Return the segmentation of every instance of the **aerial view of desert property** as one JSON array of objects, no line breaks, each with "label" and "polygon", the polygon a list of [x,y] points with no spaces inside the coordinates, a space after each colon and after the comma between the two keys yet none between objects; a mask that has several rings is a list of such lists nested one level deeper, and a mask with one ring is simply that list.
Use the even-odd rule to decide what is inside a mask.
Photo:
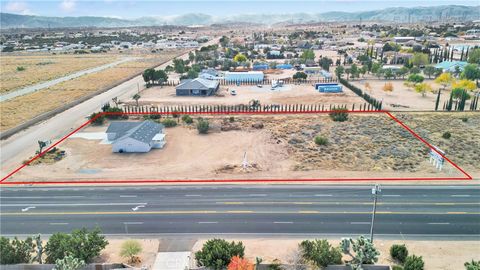
[{"label": "aerial view of desert property", "polygon": [[402,0],[227,0],[223,1],[203,0],[1,0],[0,5],[0,269],[15,270],[344,270],[480,270],[480,2],[476,0]]}]

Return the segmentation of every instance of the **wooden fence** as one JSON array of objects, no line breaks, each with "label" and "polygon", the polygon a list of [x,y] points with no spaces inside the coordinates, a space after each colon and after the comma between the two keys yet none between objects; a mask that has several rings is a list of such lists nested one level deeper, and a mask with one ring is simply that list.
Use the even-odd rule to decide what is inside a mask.
[{"label": "wooden fence", "polygon": [[318,104],[276,104],[254,105],[245,104],[233,105],[190,105],[168,106],[131,106],[129,105],[122,107],[123,112],[127,114],[185,114],[208,113],[228,114],[243,113],[253,113],[257,112],[264,113],[304,113],[327,112],[337,109],[342,108],[352,111],[381,111],[381,109],[377,108],[368,102],[363,104],[353,104],[349,105],[337,104],[332,105]]}]

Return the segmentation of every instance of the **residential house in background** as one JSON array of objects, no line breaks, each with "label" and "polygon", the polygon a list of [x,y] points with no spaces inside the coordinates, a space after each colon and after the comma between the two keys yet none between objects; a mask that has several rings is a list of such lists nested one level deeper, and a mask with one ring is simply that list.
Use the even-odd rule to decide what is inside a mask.
[{"label": "residential house in background", "polygon": [[211,80],[202,78],[192,79],[182,80],[180,84],[176,88],[176,96],[210,96],[215,94],[219,88],[219,82],[215,80]]},{"label": "residential house in background", "polygon": [[148,152],[153,148],[163,148],[166,142],[165,139],[164,128],[163,124],[159,124],[152,121],[135,122],[125,121],[113,121],[109,126],[106,132],[107,134],[107,139],[112,142],[112,151],[118,153],[135,153]]}]

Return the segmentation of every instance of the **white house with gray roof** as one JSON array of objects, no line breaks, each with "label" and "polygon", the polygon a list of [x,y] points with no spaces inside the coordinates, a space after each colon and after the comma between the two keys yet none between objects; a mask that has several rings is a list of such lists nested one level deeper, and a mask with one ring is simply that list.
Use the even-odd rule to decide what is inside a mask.
[{"label": "white house with gray roof", "polygon": [[166,142],[165,139],[164,128],[163,124],[159,124],[152,121],[135,122],[123,121],[114,121],[109,126],[106,132],[108,140],[112,142],[112,151],[120,153],[131,153],[148,152],[153,148],[163,148]]},{"label": "white house with gray roof", "polygon": [[219,82],[215,80],[211,80],[200,78],[192,79],[182,80],[180,84],[176,87],[176,96],[210,96],[216,93],[219,88]]}]

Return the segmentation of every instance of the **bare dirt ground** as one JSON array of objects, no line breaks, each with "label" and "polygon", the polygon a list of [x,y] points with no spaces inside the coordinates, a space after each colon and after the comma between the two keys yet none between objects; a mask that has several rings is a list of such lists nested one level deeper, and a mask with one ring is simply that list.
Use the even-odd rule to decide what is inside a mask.
[{"label": "bare dirt ground", "polygon": [[[227,117],[209,118],[211,129],[208,135],[199,135],[194,125],[181,124],[176,127],[166,129],[166,146],[162,149],[154,149],[148,153],[117,154],[111,152],[111,145],[99,144],[99,140],[88,140],[80,138],[68,138],[59,148],[66,151],[66,157],[54,164],[43,164],[26,167],[9,180],[13,181],[32,180],[37,181],[54,180],[113,179],[117,180],[136,179],[281,179],[403,177],[461,177],[460,172],[451,166],[446,166],[442,172],[436,171],[428,161],[428,148],[409,133],[384,114],[352,114],[347,122],[334,122],[326,115],[310,116],[237,116],[232,124]],[[478,152],[480,148],[480,115],[475,113],[455,114],[399,114],[398,117],[414,127],[418,134],[447,152],[447,157],[467,171],[477,175],[480,156]],[[441,138],[441,134],[447,122],[452,131],[452,138],[448,140]],[[323,146],[315,145],[314,138],[318,135],[326,137],[330,143]],[[240,168],[245,151],[252,167],[245,171]],[[104,131],[108,125],[100,127],[88,127],[80,132],[95,132]],[[260,122],[264,125],[264,129],[255,129],[252,125]],[[469,118],[466,123],[461,120],[465,115]]]},{"label": "bare dirt ground", "polygon": [[[421,93],[414,92],[416,91],[412,88],[404,85],[404,80],[390,80],[378,79],[375,77],[367,75],[365,79],[357,79],[349,82],[370,94],[378,100],[383,100],[384,108],[385,109],[397,111],[431,111],[435,110],[435,104],[437,96],[436,91],[442,88],[441,85],[437,84],[432,80],[426,78],[425,82],[431,85],[431,86],[436,93],[428,92],[423,97]],[[450,90],[442,90],[439,105],[439,109],[442,109],[444,102],[448,101],[450,94]],[[386,92],[382,90],[385,83],[392,83],[394,90],[391,92]],[[364,85],[368,82],[371,86],[371,90],[367,90]],[[467,101],[466,107],[468,108],[471,102]]]},{"label": "bare dirt ground", "polygon": [[[380,256],[377,265],[393,265],[394,263],[390,257],[389,252],[390,246],[394,244],[405,244],[409,250],[409,254],[413,254],[423,257],[425,264],[425,270],[455,270],[464,269],[464,263],[473,259],[480,260],[480,243],[477,241],[421,241],[401,240],[403,241],[377,239],[379,240],[375,240],[375,246],[380,250]],[[283,263],[291,264],[298,260],[298,245],[303,240],[293,239],[228,239],[228,241],[242,241],[245,247],[245,257],[254,263],[256,257],[262,258],[264,263],[270,263],[276,259]],[[206,240],[199,240],[193,247],[194,252],[200,250],[203,244]],[[336,239],[328,239],[333,246],[338,246],[340,240]],[[347,255],[343,259],[350,259]]]},{"label": "bare dirt ground", "polygon": [[[0,126],[0,130],[6,130],[16,126],[44,113],[55,109],[63,105],[90,94],[94,93],[99,90],[109,88],[128,77],[140,73],[145,69],[159,64],[166,61],[183,52],[182,50],[173,50],[175,51],[164,52],[160,54],[146,55],[139,55],[133,54],[137,59],[97,72],[85,75],[68,81],[62,82],[45,89],[2,102],[0,108],[1,117]],[[82,58],[82,61],[88,61],[88,58]]]},{"label": "bare dirt ground", "polygon": [[[334,105],[343,105],[347,104],[350,109],[352,104],[360,105],[366,102],[348,89],[344,89],[344,93],[320,93],[314,89],[313,85],[306,84],[298,85],[290,84],[276,90],[271,90],[270,85],[264,85],[260,88],[256,86],[249,86],[245,85],[239,86],[222,86],[216,96],[204,97],[184,96],[176,96],[175,91],[175,87],[153,87],[142,91],[139,103],[145,105],[196,105],[200,104],[225,105],[247,104],[250,100],[255,99],[259,100],[262,104],[325,104],[325,106]],[[237,95],[233,96],[228,92],[233,89],[236,91]],[[134,101],[130,100],[129,103],[134,105]]]}]

